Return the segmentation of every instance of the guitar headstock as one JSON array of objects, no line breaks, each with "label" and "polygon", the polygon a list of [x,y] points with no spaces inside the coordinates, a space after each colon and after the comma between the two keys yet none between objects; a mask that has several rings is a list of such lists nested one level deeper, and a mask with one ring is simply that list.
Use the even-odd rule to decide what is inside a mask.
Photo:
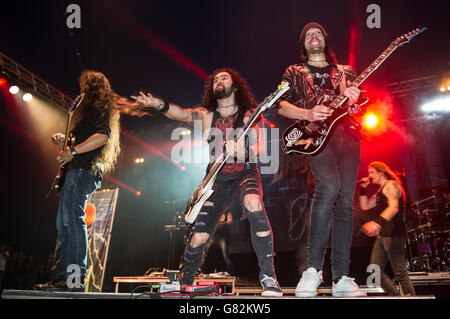
[{"label": "guitar headstock", "polygon": [[279,85],[278,84],[278,89],[265,99],[262,106],[262,111],[264,111],[272,107],[272,106],[285,92],[289,90],[289,83],[284,81]]},{"label": "guitar headstock", "polygon": [[422,27],[424,28],[418,28],[408,33],[406,33],[401,36],[397,38],[393,41],[393,44],[397,46],[400,46],[406,43],[407,43],[413,38],[424,31],[427,30],[427,27]]},{"label": "guitar headstock", "polygon": [[81,93],[80,95],[76,96],[76,97],[72,103],[70,107],[69,112],[74,112],[76,108],[80,105],[83,99],[84,99],[85,93]]}]

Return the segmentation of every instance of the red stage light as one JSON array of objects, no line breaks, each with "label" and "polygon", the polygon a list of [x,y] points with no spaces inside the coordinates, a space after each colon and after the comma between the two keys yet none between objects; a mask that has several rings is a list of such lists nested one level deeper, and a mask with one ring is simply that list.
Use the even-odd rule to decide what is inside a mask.
[{"label": "red stage light", "polygon": [[7,83],[6,79],[2,78],[0,78],[0,87],[6,84]]},{"label": "red stage light", "polygon": [[136,196],[141,196],[142,192],[141,194],[141,191],[137,191],[136,194]]},{"label": "red stage light", "polygon": [[378,122],[378,119],[376,115],[372,114],[368,114],[365,119],[365,123],[368,128],[372,128],[376,126]]}]

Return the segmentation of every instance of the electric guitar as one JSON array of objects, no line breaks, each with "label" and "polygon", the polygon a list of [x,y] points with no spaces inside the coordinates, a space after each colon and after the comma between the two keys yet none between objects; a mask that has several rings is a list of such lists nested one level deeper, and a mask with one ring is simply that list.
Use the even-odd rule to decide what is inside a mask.
[{"label": "electric guitar", "polygon": [[[194,222],[205,201],[211,196],[213,192],[212,187],[219,172],[227,161],[230,155],[225,152],[223,152],[215,161],[209,172],[195,190],[187,203],[185,214],[185,221],[190,224]],[[260,103],[238,135],[236,143],[239,143],[245,136],[245,135],[257,119],[261,113],[271,108],[274,104],[289,88],[289,84],[286,82],[282,82],[276,91],[269,96],[261,103]]]},{"label": "electric guitar", "polygon": [[[65,133],[65,137],[62,150],[66,150],[67,148],[71,146],[70,129],[73,115],[76,109],[81,103],[84,98],[84,92],[76,97],[69,108],[68,117]],[[61,166],[58,173],[55,178],[53,183],[52,188],[59,192],[61,191],[64,184],[65,179],[65,175],[67,171],[68,167],[68,163]]]},{"label": "electric guitar", "polygon": [[[350,116],[354,116],[362,112],[361,106],[367,103],[368,99],[363,102],[349,106],[343,105],[348,98],[341,93],[327,106],[331,109],[332,113],[326,120],[322,121],[310,122],[306,120],[299,120],[290,126],[283,132],[282,137],[284,151],[288,154],[293,152],[311,156],[319,154],[328,140],[337,124]],[[418,28],[395,39],[358,77],[352,82],[351,86],[359,87],[396,49],[406,43],[419,34],[428,28],[425,27],[420,29]]]}]

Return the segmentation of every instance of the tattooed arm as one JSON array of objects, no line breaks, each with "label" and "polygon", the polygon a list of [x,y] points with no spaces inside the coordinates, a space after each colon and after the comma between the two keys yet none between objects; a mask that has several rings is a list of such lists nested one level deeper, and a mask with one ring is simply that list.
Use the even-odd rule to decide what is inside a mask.
[{"label": "tattooed arm", "polygon": [[402,190],[399,184],[393,180],[389,180],[386,185],[383,189],[383,193],[387,198],[388,203],[388,207],[379,215],[384,218],[388,221],[390,220],[398,213],[399,209],[400,198],[402,197]]},{"label": "tattooed arm", "polygon": [[[399,211],[399,203],[402,196],[402,190],[399,184],[392,180],[390,180],[382,190],[383,194],[387,197],[388,207],[384,209],[378,217],[366,223],[361,227],[361,231],[370,237],[376,236],[380,231],[384,223],[391,220]],[[360,199],[361,202],[361,196]]]}]

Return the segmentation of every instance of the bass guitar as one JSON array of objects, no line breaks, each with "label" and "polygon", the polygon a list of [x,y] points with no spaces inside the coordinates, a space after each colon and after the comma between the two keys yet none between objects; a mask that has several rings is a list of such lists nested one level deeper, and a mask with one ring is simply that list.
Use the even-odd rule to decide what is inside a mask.
[{"label": "bass guitar", "polygon": [[[213,191],[212,187],[219,172],[227,161],[230,155],[223,152],[216,160],[208,173],[203,180],[194,191],[187,204],[185,214],[185,221],[190,224],[194,223],[205,201],[212,195]],[[238,135],[236,143],[239,143],[245,136],[248,131],[255,122],[261,113],[271,108],[274,104],[289,88],[289,84],[286,82],[282,82],[276,91],[269,96],[261,103],[260,103]]]},{"label": "bass guitar", "polygon": [[[367,103],[368,99],[362,103],[356,104],[349,106],[344,105],[348,98],[341,93],[327,106],[331,109],[332,113],[326,120],[322,121],[310,122],[306,120],[298,120],[284,131],[282,135],[284,150],[287,154],[294,152],[304,155],[313,156],[319,154],[331,135],[333,130],[339,122],[349,117],[361,113],[361,105]],[[406,43],[419,34],[428,28],[425,27],[420,29],[418,28],[397,38],[353,81],[351,86],[359,87],[396,49]]]}]

